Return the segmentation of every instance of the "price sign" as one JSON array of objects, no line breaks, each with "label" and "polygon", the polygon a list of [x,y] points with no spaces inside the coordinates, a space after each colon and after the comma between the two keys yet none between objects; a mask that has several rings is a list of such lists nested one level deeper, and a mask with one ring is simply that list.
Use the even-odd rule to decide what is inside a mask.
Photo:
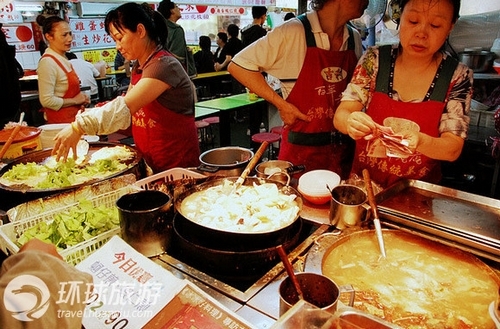
[{"label": "price sign", "polygon": [[31,26],[31,24],[27,23],[28,24],[9,25],[11,26],[3,25],[2,30],[6,37],[7,43],[16,47],[16,52],[31,51],[36,50],[35,47],[34,35]]},{"label": "price sign", "polygon": [[84,328],[109,328],[120,329],[129,328],[133,329],[142,327],[168,303],[180,290],[185,285],[184,281],[177,278],[171,273],[138,252],[116,235],[97,251],[76,266],[80,270],[92,274],[94,279],[94,290],[88,298],[83,320]]}]

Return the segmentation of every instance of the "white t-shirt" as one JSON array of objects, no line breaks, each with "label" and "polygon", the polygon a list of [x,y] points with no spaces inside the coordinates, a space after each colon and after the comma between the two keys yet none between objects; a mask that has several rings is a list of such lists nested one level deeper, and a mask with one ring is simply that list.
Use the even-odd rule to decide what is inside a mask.
[{"label": "white t-shirt", "polygon": [[[256,71],[265,72],[281,80],[282,84],[281,88],[285,99],[293,87],[302,67],[306,54],[307,46],[304,28],[302,23],[297,19],[292,19],[273,29],[273,30],[266,35],[239,52],[232,60],[236,64],[250,71]],[[311,29],[314,35],[317,47],[322,49],[329,50],[330,46],[328,35],[322,31],[316,11],[311,11],[307,13],[307,17],[311,25]],[[362,56],[363,50],[359,33],[353,29],[354,33],[355,47],[355,51],[358,58]],[[349,33],[346,26],[344,29],[344,42],[340,50],[347,50]]]},{"label": "white t-shirt", "polygon": [[80,80],[81,87],[90,87],[90,95],[94,95],[98,94],[98,87],[96,82],[95,77],[99,77],[100,73],[94,65],[84,60],[78,58],[76,59],[71,59],[70,61]]},{"label": "white t-shirt", "polygon": [[[57,65],[53,59],[49,57],[42,57],[39,62],[37,69],[38,79],[39,99],[42,106],[55,110],[59,110],[63,104],[63,98],[62,98],[68,89],[68,79],[66,74],[59,65]],[[50,54],[57,58],[61,64],[65,67],[67,71],[72,71],[71,65],[68,59],[58,54],[49,47],[45,52],[46,54]]]}]

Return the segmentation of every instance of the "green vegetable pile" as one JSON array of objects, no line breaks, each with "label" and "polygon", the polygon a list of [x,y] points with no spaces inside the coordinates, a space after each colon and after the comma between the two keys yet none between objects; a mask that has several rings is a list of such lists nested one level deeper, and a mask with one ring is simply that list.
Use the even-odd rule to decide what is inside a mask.
[{"label": "green vegetable pile", "polygon": [[31,239],[36,238],[54,244],[59,250],[64,249],[85,241],[119,226],[119,221],[118,210],[115,206],[107,207],[105,205],[95,206],[88,200],[81,200],[77,206],[71,208],[64,212],[59,213],[54,216],[54,220],[50,223],[42,221],[29,228],[17,239],[16,243],[21,246]]},{"label": "green vegetable pile", "polygon": [[67,187],[87,182],[99,178],[103,178],[127,168],[127,165],[115,159],[100,159],[82,166],[77,165],[74,159],[70,158],[65,162],[60,161],[56,163],[54,168],[43,164],[38,164],[31,162],[23,164],[18,164],[14,166],[2,176],[3,183],[7,185],[16,184],[23,184],[35,188],[42,189]]}]

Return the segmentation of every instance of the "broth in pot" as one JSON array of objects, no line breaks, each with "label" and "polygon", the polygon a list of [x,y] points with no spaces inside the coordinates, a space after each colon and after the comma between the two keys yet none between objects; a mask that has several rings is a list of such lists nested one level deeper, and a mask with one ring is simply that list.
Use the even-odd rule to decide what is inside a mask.
[{"label": "broth in pot", "polygon": [[474,256],[460,250],[400,231],[383,231],[387,255],[386,259],[381,258],[375,233],[371,231],[358,232],[338,241],[323,256],[322,273],[334,280],[340,285],[352,284],[356,292],[355,307],[405,328],[496,328],[488,312],[489,303],[498,299],[499,280],[494,271]]}]

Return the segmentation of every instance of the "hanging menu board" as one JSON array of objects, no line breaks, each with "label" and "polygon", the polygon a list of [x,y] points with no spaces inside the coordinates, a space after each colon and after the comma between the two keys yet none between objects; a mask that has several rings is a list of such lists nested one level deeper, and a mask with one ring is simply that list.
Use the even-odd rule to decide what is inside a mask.
[{"label": "hanging menu board", "polygon": [[99,17],[97,18],[70,18],[70,27],[73,33],[73,38],[72,49],[92,49],[104,47],[109,48],[114,48],[115,44],[114,40],[106,33],[104,23],[104,17]]}]

